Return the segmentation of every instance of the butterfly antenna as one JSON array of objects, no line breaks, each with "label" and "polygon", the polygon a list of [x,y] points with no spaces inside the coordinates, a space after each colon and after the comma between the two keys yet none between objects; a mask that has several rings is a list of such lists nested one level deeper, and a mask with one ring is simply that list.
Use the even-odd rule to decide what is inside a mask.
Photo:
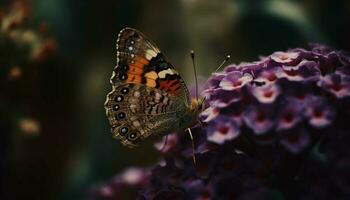
[{"label": "butterfly antenna", "polygon": [[192,145],[192,156],[194,164],[195,165],[196,165],[195,150],[195,148],[193,136],[190,128],[187,129],[191,139]]},{"label": "butterfly antenna", "polygon": [[[222,62],[213,73],[215,73],[224,66],[224,65],[231,57],[232,56],[228,55],[226,57]],[[209,77],[203,86],[204,89],[205,87],[208,83],[209,79]]]},{"label": "butterfly antenna", "polygon": [[224,65],[231,57],[232,56],[228,55],[226,57],[219,66],[214,72],[215,74],[220,68],[221,70],[222,65],[223,67]]},{"label": "butterfly antenna", "polygon": [[191,50],[190,53],[192,61],[194,71],[195,81],[195,90],[196,98],[198,101],[198,85],[197,72],[195,62],[195,55],[194,50]]}]

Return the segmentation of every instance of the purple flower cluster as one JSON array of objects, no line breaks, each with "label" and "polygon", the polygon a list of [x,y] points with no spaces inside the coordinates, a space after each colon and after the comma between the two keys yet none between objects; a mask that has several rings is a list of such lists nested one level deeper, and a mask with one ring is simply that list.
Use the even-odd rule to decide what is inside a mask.
[{"label": "purple flower cluster", "polygon": [[204,91],[208,100],[208,108],[201,115],[203,120],[210,127],[227,127],[223,129],[231,131],[212,131],[209,127],[207,130],[207,139],[220,145],[237,137],[239,133],[255,137],[255,142],[264,143],[270,142],[274,144],[283,146],[292,153],[299,153],[309,146],[311,142],[310,138],[313,131],[319,131],[331,126],[336,117],[336,104],[346,103],[350,95],[350,71],[349,60],[345,53],[334,51],[322,46],[315,45],[311,51],[300,49],[293,49],[286,52],[277,52],[254,63],[243,63],[239,65],[229,65],[224,72],[215,74],[211,79],[209,89]]},{"label": "purple flower cluster", "polygon": [[213,74],[209,81],[209,85],[204,92],[206,99],[206,108],[200,115],[201,124],[193,128],[195,146],[196,166],[192,161],[192,150],[190,138],[185,134],[176,134],[169,136],[170,140],[163,148],[160,143],[156,145],[157,149],[165,153],[165,160],[153,167],[146,184],[139,192],[139,199],[296,199],[322,199],[343,198],[350,195],[350,124],[346,121],[350,120],[350,55],[341,51],[336,51],[320,45],[312,45],[310,50],[297,48],[282,52],[276,52],[256,62],[228,66],[221,72]]}]

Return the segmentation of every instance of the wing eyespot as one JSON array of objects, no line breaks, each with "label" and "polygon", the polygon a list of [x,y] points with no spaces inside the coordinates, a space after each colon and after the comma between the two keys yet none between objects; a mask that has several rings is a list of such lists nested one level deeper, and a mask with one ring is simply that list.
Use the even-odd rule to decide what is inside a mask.
[{"label": "wing eyespot", "polygon": [[127,137],[127,139],[132,141],[136,140],[138,135],[134,132],[132,133],[130,133]]},{"label": "wing eyespot", "polygon": [[119,134],[122,135],[126,135],[128,133],[129,129],[128,127],[121,127],[119,130]]},{"label": "wing eyespot", "polygon": [[127,64],[123,64],[122,66],[121,64],[121,69],[122,71],[126,71],[129,70],[129,66]]},{"label": "wing eyespot", "polygon": [[129,90],[128,88],[122,88],[121,91],[122,94],[128,94]]},{"label": "wing eyespot", "polygon": [[114,112],[115,111],[118,111],[120,108],[121,107],[117,104],[116,103],[113,107]]},{"label": "wing eyespot", "polygon": [[126,116],[125,112],[120,112],[118,113],[116,118],[118,119],[116,120],[121,120],[125,118]]},{"label": "wing eyespot", "polygon": [[119,95],[115,97],[115,101],[118,102],[122,102],[124,99],[125,98],[121,95]]},{"label": "wing eyespot", "polygon": [[125,74],[123,73],[119,75],[119,79],[123,81],[127,79],[129,77]]}]

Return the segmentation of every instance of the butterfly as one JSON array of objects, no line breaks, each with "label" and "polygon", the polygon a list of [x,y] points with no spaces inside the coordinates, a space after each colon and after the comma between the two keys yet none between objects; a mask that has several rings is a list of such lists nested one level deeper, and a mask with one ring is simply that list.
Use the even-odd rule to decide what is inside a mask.
[{"label": "butterfly", "polygon": [[185,83],[177,71],[155,44],[139,31],[132,28],[124,28],[119,32],[116,46],[117,52],[117,64],[113,71],[110,81],[112,87],[112,91],[108,93],[106,101],[104,105],[107,117],[111,126],[111,130],[113,137],[118,139],[125,146],[131,148],[138,146],[143,141],[150,138],[164,136],[172,132],[184,130],[196,124],[198,115],[203,109],[203,105],[204,99],[191,98],[189,92]]}]

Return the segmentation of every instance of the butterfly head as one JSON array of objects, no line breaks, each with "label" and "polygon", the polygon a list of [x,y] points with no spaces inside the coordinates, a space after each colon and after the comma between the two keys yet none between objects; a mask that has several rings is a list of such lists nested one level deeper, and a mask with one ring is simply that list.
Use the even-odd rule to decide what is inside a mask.
[{"label": "butterfly head", "polygon": [[192,99],[191,105],[191,109],[190,107],[191,112],[195,114],[196,117],[198,117],[198,115],[204,110],[204,106],[205,96],[204,98]]},{"label": "butterfly head", "polygon": [[204,102],[205,98],[201,98],[197,99],[193,98],[191,104],[191,110],[194,111],[199,111],[199,112],[203,111],[204,107]]}]

